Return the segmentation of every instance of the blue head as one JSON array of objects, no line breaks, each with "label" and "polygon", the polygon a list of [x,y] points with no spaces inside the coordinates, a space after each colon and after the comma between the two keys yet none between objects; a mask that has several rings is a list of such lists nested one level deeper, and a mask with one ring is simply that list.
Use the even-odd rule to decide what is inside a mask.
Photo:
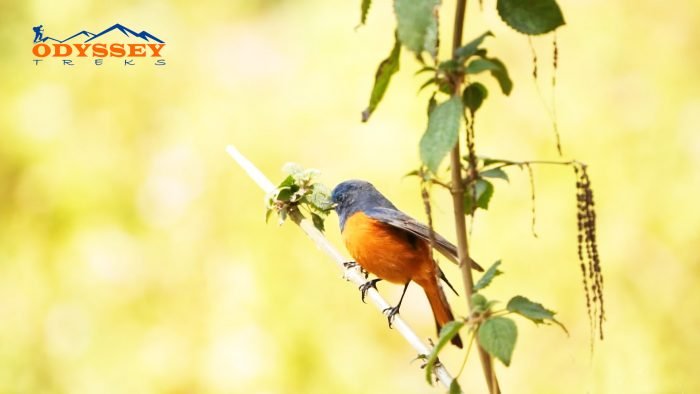
[{"label": "blue head", "polygon": [[395,209],[397,208],[375,188],[371,183],[360,180],[348,180],[337,185],[332,192],[331,198],[335,204],[335,210],[339,217],[341,231],[343,231],[346,220],[354,214],[358,212],[363,212],[372,208],[381,207]]}]

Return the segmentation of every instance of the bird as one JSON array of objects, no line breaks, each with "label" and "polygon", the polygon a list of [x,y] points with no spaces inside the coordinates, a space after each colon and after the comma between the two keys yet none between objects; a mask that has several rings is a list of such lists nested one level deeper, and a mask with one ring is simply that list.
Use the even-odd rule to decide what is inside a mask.
[{"label": "bird", "polygon": [[[333,206],[339,218],[340,231],[347,250],[361,268],[377,277],[360,286],[363,300],[367,290],[381,280],[404,285],[403,292],[396,306],[385,309],[390,327],[394,316],[398,313],[408,286],[413,281],[422,287],[427,297],[434,316],[438,335],[442,326],[453,320],[454,317],[438,279],[442,280],[456,293],[430,253],[430,229],[397,208],[369,182],[361,180],[348,180],[337,185],[330,194]],[[443,237],[434,232],[434,246],[436,250],[454,262],[458,262],[456,246]],[[462,348],[461,338],[457,334],[451,341],[455,346]],[[484,270],[472,260],[472,268],[478,271]]]}]

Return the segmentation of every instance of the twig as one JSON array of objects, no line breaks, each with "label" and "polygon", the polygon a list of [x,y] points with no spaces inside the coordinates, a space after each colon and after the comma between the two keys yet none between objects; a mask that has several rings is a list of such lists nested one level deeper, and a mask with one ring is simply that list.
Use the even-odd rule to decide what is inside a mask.
[{"label": "twig", "polygon": [[[290,217],[311,239],[319,248],[333,259],[338,267],[343,271],[343,277],[358,286],[363,285],[367,281],[359,268],[346,268],[344,264],[350,261],[334,248],[321,232],[316,229],[311,221],[303,217],[299,211],[290,212]],[[267,194],[276,189],[273,183],[251,162],[246,158],[232,145],[227,145],[226,151]],[[394,315],[393,326],[400,335],[421,355],[430,355],[431,350],[399,315]],[[370,287],[367,292],[367,296],[381,312],[390,306],[387,301],[383,299],[376,289]],[[434,371],[439,382],[448,390],[453,379],[450,373],[441,365],[436,365]]]},{"label": "twig", "polygon": [[[457,240],[459,265],[461,269],[467,304],[470,312],[472,309],[473,279],[471,269],[471,260],[469,253],[463,197],[464,193],[464,186],[462,182],[462,168],[459,142],[457,142],[451,153],[451,171],[452,187],[451,191],[453,202],[454,215]],[[494,370],[491,356],[477,343],[477,347],[485,380],[491,394],[496,394],[500,393],[498,382]],[[461,47],[467,0],[457,0],[453,30],[452,52],[454,57],[458,48]],[[461,92],[462,79],[457,79],[455,83],[453,94],[459,96]]]}]

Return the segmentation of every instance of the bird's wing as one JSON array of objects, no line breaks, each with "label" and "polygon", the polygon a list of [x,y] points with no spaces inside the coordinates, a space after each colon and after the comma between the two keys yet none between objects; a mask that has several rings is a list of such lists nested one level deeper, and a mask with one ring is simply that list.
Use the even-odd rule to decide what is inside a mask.
[{"label": "bird's wing", "polygon": [[[412,218],[399,210],[382,207],[376,207],[363,211],[366,215],[374,219],[402,230],[407,231],[430,243],[430,229],[425,225]],[[434,231],[435,249],[452,261],[458,263],[457,247],[439,234]],[[478,271],[483,272],[483,268],[472,260],[472,267]]]}]

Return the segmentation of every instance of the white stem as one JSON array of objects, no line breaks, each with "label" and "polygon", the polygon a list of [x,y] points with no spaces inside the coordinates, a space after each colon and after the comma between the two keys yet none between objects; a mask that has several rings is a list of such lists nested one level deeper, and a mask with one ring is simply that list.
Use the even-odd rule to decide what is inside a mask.
[{"label": "white stem", "polygon": [[[362,285],[367,281],[358,267],[347,269],[343,263],[350,261],[334,248],[321,232],[315,228],[312,222],[303,217],[299,212],[289,216],[305,232],[318,247],[332,258],[344,273],[344,278],[358,286]],[[252,163],[247,159],[232,145],[228,145],[226,151],[267,194],[276,188],[273,183]],[[420,355],[427,355],[431,352],[431,348],[423,342],[404,320],[397,314],[393,321],[393,326]],[[436,365],[434,372],[439,382],[448,389],[453,379],[449,372],[441,365]],[[390,306],[373,287],[367,293],[368,298],[375,304],[379,311],[383,311]]]}]

